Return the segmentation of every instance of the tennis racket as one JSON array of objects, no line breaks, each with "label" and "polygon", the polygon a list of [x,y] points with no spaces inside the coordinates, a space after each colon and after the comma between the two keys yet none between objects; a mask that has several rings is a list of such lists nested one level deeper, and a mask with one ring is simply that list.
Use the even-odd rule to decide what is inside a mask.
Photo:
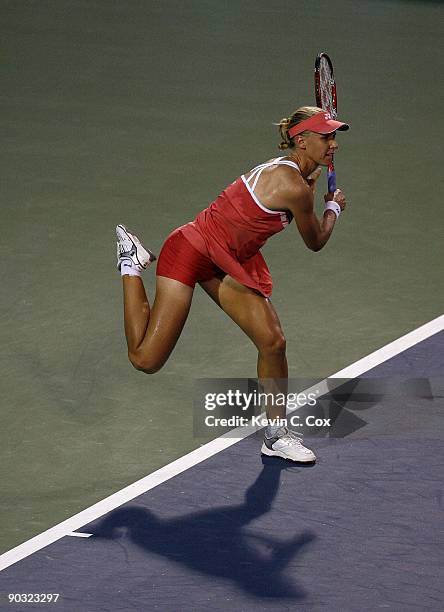
[{"label": "tennis racket", "polygon": [[[316,105],[330,114],[332,119],[336,119],[337,115],[337,100],[336,85],[334,75],[332,62],[329,56],[325,53],[321,53],[317,55],[315,63],[315,89]],[[333,158],[329,165],[327,177],[328,181],[328,191],[332,193],[336,190],[336,176]]]}]

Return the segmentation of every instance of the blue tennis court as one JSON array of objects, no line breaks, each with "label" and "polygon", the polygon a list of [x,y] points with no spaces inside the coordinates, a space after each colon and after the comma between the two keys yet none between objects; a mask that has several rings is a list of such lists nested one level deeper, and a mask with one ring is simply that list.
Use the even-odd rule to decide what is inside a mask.
[{"label": "blue tennis court", "polygon": [[[385,390],[392,380],[394,391],[381,398],[378,394],[335,391],[335,401],[365,424],[344,437],[325,436],[309,440],[320,456],[317,465],[304,467],[278,459],[258,457],[259,440],[253,434],[76,530],[85,537],[65,536],[5,569],[1,575],[2,609],[8,609],[7,593],[59,593],[57,606],[65,611],[178,610],[379,610],[443,610],[443,515],[442,496],[444,377],[444,331],[439,332],[365,373],[360,382],[372,378],[369,388],[378,391],[378,379],[384,380]],[[13,609],[32,609],[36,604],[13,603]]]}]

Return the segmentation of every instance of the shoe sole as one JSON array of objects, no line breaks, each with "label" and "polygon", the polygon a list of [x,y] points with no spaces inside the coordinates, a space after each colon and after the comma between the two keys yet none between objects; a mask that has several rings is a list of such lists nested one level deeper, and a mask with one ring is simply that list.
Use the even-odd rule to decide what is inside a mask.
[{"label": "shoe sole", "polygon": [[280,451],[276,451],[268,448],[264,442],[261,449],[261,454],[272,457],[279,457],[286,460],[293,462],[300,463],[316,463],[316,457],[313,459],[293,459],[287,455]]}]

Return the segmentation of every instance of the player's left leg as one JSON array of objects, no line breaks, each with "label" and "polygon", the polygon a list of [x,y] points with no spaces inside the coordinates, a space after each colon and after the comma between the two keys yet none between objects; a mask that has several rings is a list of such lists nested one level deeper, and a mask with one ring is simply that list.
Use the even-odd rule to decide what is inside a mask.
[{"label": "player's left leg", "polygon": [[[242,285],[227,275],[223,279],[215,278],[199,283],[210,296],[247,335],[253,342],[258,350],[257,370],[258,378],[265,392],[275,398],[282,393],[286,399],[288,383],[288,372],[285,337],[277,314],[269,299]],[[262,453],[272,456],[277,456],[301,462],[312,462],[316,458],[313,452],[302,444],[300,437],[278,424],[269,426],[266,431]],[[286,420],[286,402],[274,401],[271,406],[267,401],[266,411],[269,421]]]},{"label": "player's left leg", "polygon": [[[287,386],[288,368],[286,356],[286,340],[277,314],[270,301],[251,289],[242,285],[227,275],[222,279],[214,278],[205,282],[199,282],[202,287],[218,305],[248,336],[253,342],[258,350],[257,367],[257,375],[267,392],[278,394],[278,392],[287,393]],[[285,418],[285,406],[269,405],[268,415],[270,419]]]}]

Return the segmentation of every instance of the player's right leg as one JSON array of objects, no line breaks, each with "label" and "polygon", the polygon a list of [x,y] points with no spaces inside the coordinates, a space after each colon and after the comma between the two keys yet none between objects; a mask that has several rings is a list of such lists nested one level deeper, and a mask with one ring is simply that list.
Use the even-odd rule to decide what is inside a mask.
[{"label": "player's right leg", "polygon": [[141,278],[137,277],[124,275],[123,280],[125,334],[127,341],[129,359],[135,368],[149,374],[155,373],[164,365],[175,346],[185,323],[190,309],[194,289],[174,279],[158,276],[156,282],[156,293],[152,307],[150,307]]},{"label": "player's right leg", "polygon": [[146,373],[155,373],[165,364],[179,337],[190,309],[194,288],[174,279],[157,276],[156,293],[153,305],[150,306],[140,274],[155,258],[151,252],[143,247],[138,239],[123,226],[117,226],[118,268],[122,271],[124,306],[124,322],[129,358],[134,367]]}]

